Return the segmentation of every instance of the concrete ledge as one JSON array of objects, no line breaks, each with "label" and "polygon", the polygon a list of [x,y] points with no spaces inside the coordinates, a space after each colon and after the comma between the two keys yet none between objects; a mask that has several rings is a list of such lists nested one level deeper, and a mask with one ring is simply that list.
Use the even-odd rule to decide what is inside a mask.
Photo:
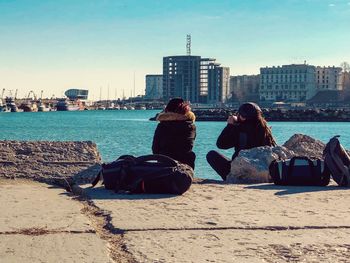
[{"label": "concrete ledge", "polygon": [[51,184],[57,184],[66,187],[74,183],[86,183],[91,182],[98,172],[100,167],[101,158],[95,143],[87,141],[85,142],[61,142],[39,141],[0,141],[0,178],[12,178],[10,179],[26,178]]}]

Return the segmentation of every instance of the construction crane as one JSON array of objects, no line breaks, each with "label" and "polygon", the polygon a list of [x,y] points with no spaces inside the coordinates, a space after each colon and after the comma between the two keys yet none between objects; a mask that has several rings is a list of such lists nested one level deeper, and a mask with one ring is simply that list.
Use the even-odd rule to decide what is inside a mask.
[{"label": "construction crane", "polygon": [[[27,98],[28,99],[32,99],[37,100],[37,97],[35,93],[33,92],[35,91],[30,90],[32,91],[29,91]],[[30,97],[31,93],[33,97]]]}]

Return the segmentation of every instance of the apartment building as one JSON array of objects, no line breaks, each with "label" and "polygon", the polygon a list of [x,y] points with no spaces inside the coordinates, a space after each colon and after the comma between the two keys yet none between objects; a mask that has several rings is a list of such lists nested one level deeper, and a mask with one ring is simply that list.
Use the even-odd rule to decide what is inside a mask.
[{"label": "apartment building", "polygon": [[259,97],[261,101],[305,101],[313,97],[317,93],[316,82],[316,67],[311,65],[303,64],[293,64],[291,65],[286,65],[275,67],[266,67],[260,69],[260,80]]},{"label": "apartment building", "polygon": [[145,96],[146,99],[155,99],[153,100],[162,99],[163,97],[163,75],[158,75],[152,74],[154,75],[146,75],[145,80],[146,83]]}]

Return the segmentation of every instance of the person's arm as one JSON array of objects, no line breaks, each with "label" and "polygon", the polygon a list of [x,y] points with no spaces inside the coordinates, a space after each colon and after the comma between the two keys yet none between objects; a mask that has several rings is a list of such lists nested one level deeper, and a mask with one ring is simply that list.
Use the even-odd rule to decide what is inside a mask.
[{"label": "person's arm", "polygon": [[194,143],[196,136],[196,127],[193,123],[191,126],[191,128],[188,132],[186,138],[186,142],[184,146],[184,150],[187,151],[191,151],[193,149]]},{"label": "person's arm", "polygon": [[153,136],[152,150],[153,154],[159,154],[159,151],[160,149],[159,145],[160,141],[159,143],[160,130],[159,125],[158,125],[155,131],[154,138]]},{"label": "person's arm", "polygon": [[227,125],[221,133],[217,140],[217,142],[216,144],[218,148],[223,149],[228,149],[234,147],[236,147],[238,144],[238,133],[239,135],[238,129],[238,125],[236,124],[227,124]]}]

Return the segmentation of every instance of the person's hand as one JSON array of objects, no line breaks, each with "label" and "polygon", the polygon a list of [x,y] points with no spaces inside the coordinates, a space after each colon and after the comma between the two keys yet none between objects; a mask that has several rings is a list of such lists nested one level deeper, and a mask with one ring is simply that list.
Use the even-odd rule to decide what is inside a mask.
[{"label": "person's hand", "polygon": [[233,115],[230,115],[227,120],[228,125],[229,124],[233,124],[237,122],[237,117]]}]

